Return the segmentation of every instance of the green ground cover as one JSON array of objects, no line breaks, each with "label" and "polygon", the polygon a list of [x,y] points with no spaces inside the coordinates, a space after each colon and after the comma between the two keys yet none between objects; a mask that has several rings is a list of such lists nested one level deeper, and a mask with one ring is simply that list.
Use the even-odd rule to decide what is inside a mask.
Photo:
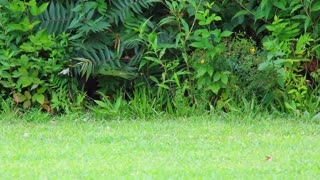
[{"label": "green ground cover", "polygon": [[[38,115],[31,115],[25,116],[20,119],[15,116],[3,116],[0,125],[0,179],[90,179],[121,178],[130,179],[134,178],[143,179],[193,179],[197,178],[212,179],[222,178],[226,179],[250,179],[254,178],[265,179],[275,178],[296,179],[316,179],[320,177],[320,134],[319,123],[294,120],[290,119],[274,118],[270,116],[251,118],[246,117],[209,115],[201,117],[179,118],[164,117],[148,121],[142,120],[115,120],[103,121],[93,120],[90,115],[78,115],[58,117],[51,117],[47,115],[39,119]],[[31,122],[25,120],[36,119]]]}]

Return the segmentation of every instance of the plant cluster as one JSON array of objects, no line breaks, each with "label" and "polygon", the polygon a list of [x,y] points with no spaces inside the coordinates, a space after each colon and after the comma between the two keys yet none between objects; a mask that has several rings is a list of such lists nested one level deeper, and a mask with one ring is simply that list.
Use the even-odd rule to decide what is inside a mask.
[{"label": "plant cluster", "polygon": [[[207,0],[153,0],[137,1],[133,0],[115,1],[93,0],[89,1],[79,0],[60,1],[56,0],[48,0],[26,2],[17,0],[10,1],[0,1],[0,50],[0,77],[1,97],[6,100],[10,99],[17,105],[27,109],[39,105],[47,111],[60,110],[65,111],[82,108],[86,104],[94,112],[107,115],[119,115],[123,109],[129,109],[133,116],[145,117],[162,112],[186,116],[198,112],[215,110],[232,111],[263,109],[300,115],[304,113],[317,113],[320,101],[319,97],[318,58],[320,54],[319,38],[319,27],[320,3],[312,0],[302,1],[298,0],[288,1],[218,0],[214,2]],[[87,104],[93,98],[95,105]],[[251,102],[250,108],[246,105]]]},{"label": "plant cluster", "polygon": [[[235,14],[233,18],[238,19],[249,19],[253,25],[247,24],[247,28],[253,29],[256,37],[263,34],[263,38],[261,38],[261,48],[266,54],[266,59],[259,64],[258,70],[270,75],[269,89],[263,100],[268,106],[281,111],[299,114],[303,112],[309,112],[316,113],[319,103],[319,96],[318,79],[319,73],[318,69],[319,45],[319,23],[320,3],[315,1],[301,1],[297,0],[291,1],[280,1],[274,2],[262,0],[259,4],[252,5],[252,2],[236,1],[243,9]],[[257,24],[259,28],[256,28]]]},{"label": "plant cluster", "polygon": [[73,96],[67,92],[73,88],[69,83],[72,78],[61,75],[61,71],[68,66],[69,55],[72,49],[69,49],[69,44],[68,35],[64,33],[58,34],[48,34],[46,29],[36,29],[41,22],[36,18],[47,9],[49,3],[38,5],[35,0],[27,2],[21,1],[14,1],[9,3],[3,0],[0,4],[1,15],[0,16],[0,71],[0,82],[1,96],[4,98],[10,98],[14,102],[16,107],[23,107],[25,110],[38,104],[43,109],[53,113],[55,108],[57,109],[62,108],[67,111],[70,106],[65,106],[61,103],[57,104],[55,102],[62,100],[69,104],[73,102]]}]

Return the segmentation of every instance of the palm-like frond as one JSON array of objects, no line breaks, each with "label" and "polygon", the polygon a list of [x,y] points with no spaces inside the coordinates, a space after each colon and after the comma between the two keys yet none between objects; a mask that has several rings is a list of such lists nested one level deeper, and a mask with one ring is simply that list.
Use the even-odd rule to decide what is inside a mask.
[{"label": "palm-like frond", "polygon": [[47,29],[47,32],[51,34],[52,33],[54,33],[59,34],[63,32],[67,32],[69,29],[70,24],[72,23],[75,18],[79,16],[79,13],[72,11],[72,10],[75,6],[76,5],[72,2],[64,4],[60,2],[56,2],[52,1],[50,4],[48,9],[38,17],[41,22],[39,26],[40,29]]},{"label": "palm-like frond", "polygon": [[[65,32],[70,34],[69,43],[73,50],[73,59],[77,65],[74,69],[78,75],[89,77],[90,73],[95,74],[100,73],[104,75],[114,74],[127,79],[134,76],[135,67],[140,61],[143,55],[144,50],[142,46],[142,42],[138,31],[139,25],[143,23],[146,19],[143,15],[143,9],[151,6],[160,0],[148,0],[140,1],[132,0],[110,1],[109,6],[103,5],[104,1],[86,1],[82,0],[74,1],[54,1],[52,0],[47,10],[37,18],[41,21],[38,29],[47,29],[47,33],[52,33],[59,34]],[[86,60],[79,63],[79,59]],[[115,70],[120,72],[115,74]],[[124,56],[127,58],[125,61]],[[123,72],[129,72],[128,74]]]},{"label": "palm-like frond", "polygon": [[160,2],[160,0],[145,0],[141,1],[133,0],[120,0],[118,1],[112,1],[110,5],[110,9],[108,11],[106,15],[109,19],[110,21],[108,22],[113,23],[118,26],[120,21],[121,22],[124,23],[126,20],[135,16],[135,14],[143,14],[143,8],[147,8],[153,5],[157,2]]}]

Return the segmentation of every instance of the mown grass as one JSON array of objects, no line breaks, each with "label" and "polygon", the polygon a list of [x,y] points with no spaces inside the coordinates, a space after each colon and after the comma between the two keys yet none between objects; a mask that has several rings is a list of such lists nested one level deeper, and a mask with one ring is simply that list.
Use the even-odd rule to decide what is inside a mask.
[{"label": "mown grass", "polygon": [[[122,178],[129,179],[133,178],[144,179],[203,179],[251,179],[255,178],[264,179],[276,178],[295,179],[316,179],[320,177],[320,134],[319,123],[279,118],[274,118],[270,116],[256,117],[207,115],[201,117],[179,118],[160,117],[151,121],[141,120],[122,120],[96,121],[88,115],[72,115],[60,117],[52,117],[32,114],[20,119],[3,116],[0,125],[0,179],[113,179]],[[272,161],[267,161],[266,156],[272,157]],[[33,120],[31,123],[25,120]]]}]

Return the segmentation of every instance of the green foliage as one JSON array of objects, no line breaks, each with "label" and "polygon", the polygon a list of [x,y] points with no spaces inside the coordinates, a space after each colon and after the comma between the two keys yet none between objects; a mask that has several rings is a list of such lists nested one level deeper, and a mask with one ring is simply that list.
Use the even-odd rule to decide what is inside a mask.
[{"label": "green foliage", "polygon": [[106,15],[111,23],[113,23],[118,26],[120,22],[124,23],[128,20],[137,18],[136,15],[140,15],[143,14],[143,9],[147,9],[153,5],[155,3],[160,1],[158,0],[146,0],[142,1],[128,0],[124,0],[122,1],[114,1],[110,2],[110,7],[106,13]]},{"label": "green foliage", "polygon": [[[47,28],[49,33],[57,33],[66,32],[72,34],[69,39],[71,45],[74,49],[72,54],[74,62],[73,68],[78,75],[89,77],[90,75],[102,77],[109,76],[119,77],[125,79],[131,79],[137,76],[134,72],[136,63],[140,60],[142,50],[139,44],[133,43],[137,37],[137,32],[128,30],[125,25],[139,22],[143,18],[141,9],[150,7],[156,0],[142,1],[135,1],[131,0],[121,1],[113,1],[108,4],[101,0],[97,1],[81,1],[51,2],[48,9],[38,18],[41,22],[39,28]],[[90,60],[85,63],[81,60]],[[83,62],[78,63],[79,59]]]},{"label": "green foliage", "polygon": [[154,114],[157,114],[158,111],[161,110],[161,107],[157,107],[157,100],[154,98],[150,98],[152,97],[150,93],[148,93],[146,88],[137,88],[131,96],[129,97],[128,108],[130,110],[131,116],[136,117],[143,119],[147,119]]},{"label": "green foliage", "polygon": [[[49,3],[37,5],[36,1],[25,2],[23,1],[16,1],[10,2],[2,1],[0,5],[1,12],[0,21],[1,26],[0,29],[0,61],[1,65],[0,72],[0,83],[1,93],[7,99],[10,95],[17,105],[21,104],[24,109],[27,109],[38,103],[44,109],[50,112],[54,112],[50,104],[50,100],[54,91],[68,84],[69,77],[65,76],[63,77],[58,75],[68,64],[68,56],[69,52],[68,45],[68,34],[62,34],[57,36],[47,34],[46,29],[34,31],[36,25],[40,23],[35,17],[44,12]],[[65,89],[61,98],[66,99],[71,97],[65,93],[70,89]],[[55,87],[54,79],[62,81],[66,82]],[[56,105],[61,106],[62,104]]]},{"label": "green foliage", "polygon": [[[158,87],[154,93],[157,99],[162,99],[162,104],[169,113],[177,112],[181,107],[192,108],[203,106],[203,101],[206,107],[210,107],[223,90],[228,85],[228,72],[219,67],[217,59],[224,51],[224,44],[221,39],[231,36],[232,32],[219,30],[211,26],[213,23],[222,19],[210,10],[211,4],[200,1],[162,1],[163,5],[168,9],[171,15],[160,18],[158,24],[147,19],[140,27],[140,36],[143,38],[148,50],[145,54],[140,64],[139,68],[146,77],[150,79],[147,83]],[[153,30],[148,27],[155,27]]]},{"label": "green foliage", "polygon": [[88,89],[83,87],[85,80],[96,79],[100,98],[95,101],[98,107],[91,109],[99,114],[119,116],[123,108],[131,109],[130,116],[146,118],[150,115],[156,115],[162,111],[172,114],[187,116],[200,110],[204,111],[217,109],[227,111],[249,109],[253,106],[273,111],[285,112],[301,116],[305,114],[316,114],[319,103],[319,80],[318,60],[320,56],[319,29],[320,2],[311,0],[273,1],[263,0],[259,1],[251,0],[218,0],[214,2],[207,0],[151,0],[141,1],[131,0],[115,1],[93,0],[73,0],[11,1],[1,0],[0,5],[0,79],[1,97],[6,101],[9,96],[17,107],[29,108],[39,105],[45,110],[69,111],[83,108],[87,96],[76,89]]},{"label": "green foliage", "polygon": [[229,72],[222,69],[218,66],[221,65],[217,63],[217,58],[225,49],[225,44],[221,43],[221,39],[230,36],[233,32],[227,31],[220,32],[222,31],[220,29],[216,29],[212,30],[210,25],[215,21],[220,21],[221,17],[214,14],[209,15],[209,8],[204,11],[200,11],[196,14],[196,18],[199,22],[200,27],[189,37],[193,42],[189,45],[197,49],[193,54],[194,67],[197,73],[195,77],[197,80],[197,88],[202,89],[213,92],[214,94],[218,94],[220,89],[225,88],[228,83],[228,76]]},{"label": "green foliage", "polygon": [[[319,47],[317,44],[319,37],[319,10],[320,4],[315,1],[306,1],[302,2],[298,0],[290,1],[278,1],[276,2],[263,0],[259,3],[252,1],[238,1],[234,2],[229,9],[233,8],[237,5],[242,8],[237,10],[230,21],[233,22],[234,26],[223,25],[233,30],[241,28],[249,33],[247,36],[252,36],[262,44],[257,44],[266,54],[265,60],[259,62],[258,71],[265,74],[265,78],[269,79],[268,83],[262,83],[270,90],[260,90],[263,94],[264,98],[259,98],[268,107],[274,110],[278,110],[300,115],[304,111],[310,111],[308,102],[317,102],[317,98],[314,94],[317,89],[310,88],[315,86],[319,83],[310,78],[310,74],[318,68]],[[220,5],[227,5],[227,1],[223,1]],[[226,9],[221,8],[218,12],[222,13]],[[256,82],[260,78],[255,74]],[[311,109],[312,113],[317,112]],[[302,69],[304,73],[301,73]]]},{"label": "green foliage", "polygon": [[121,113],[121,109],[123,108],[125,102],[123,100],[122,96],[118,96],[116,100],[112,101],[109,97],[101,93],[99,94],[103,97],[102,98],[101,100],[94,100],[95,102],[98,106],[89,108],[99,116],[104,117],[110,117],[114,116],[116,117],[120,117]]}]

